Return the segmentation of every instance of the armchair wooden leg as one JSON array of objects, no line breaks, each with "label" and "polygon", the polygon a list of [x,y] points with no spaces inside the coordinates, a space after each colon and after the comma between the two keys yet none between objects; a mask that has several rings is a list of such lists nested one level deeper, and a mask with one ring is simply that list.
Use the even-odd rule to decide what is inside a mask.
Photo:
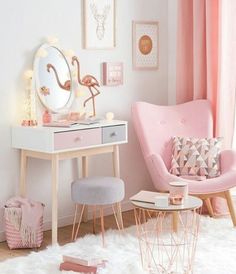
[{"label": "armchair wooden leg", "polygon": [[236,227],[236,214],[232,198],[229,190],[224,192],[227,203],[231,217],[232,221],[234,226]]},{"label": "armchair wooden leg", "polygon": [[117,215],[119,223],[121,229],[124,229],[123,219],[122,214],[121,203],[119,203],[121,202],[117,203]]},{"label": "armchair wooden leg", "polygon": [[210,198],[206,198],[204,201],[205,203],[210,217],[214,217],[214,213],[211,203]]}]

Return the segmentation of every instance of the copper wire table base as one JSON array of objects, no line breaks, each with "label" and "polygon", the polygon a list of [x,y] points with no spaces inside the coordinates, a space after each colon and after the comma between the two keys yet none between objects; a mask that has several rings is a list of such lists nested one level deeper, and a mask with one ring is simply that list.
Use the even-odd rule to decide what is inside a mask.
[{"label": "copper wire table base", "polygon": [[172,213],[164,211],[158,211],[135,207],[134,211],[140,248],[141,257],[143,268],[150,273],[155,274],[159,273],[164,274],[188,274],[193,273],[193,265],[199,229],[200,213],[200,208],[196,209],[177,212],[178,224],[178,228],[176,232],[173,231],[172,226]]}]

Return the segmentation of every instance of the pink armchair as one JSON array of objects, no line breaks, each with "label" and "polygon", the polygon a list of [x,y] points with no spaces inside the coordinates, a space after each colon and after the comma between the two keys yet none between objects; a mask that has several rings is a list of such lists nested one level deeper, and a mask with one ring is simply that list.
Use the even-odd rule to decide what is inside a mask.
[{"label": "pink armchair", "polygon": [[231,188],[236,186],[236,153],[231,150],[222,151],[220,156],[221,168],[221,175],[218,177],[201,181],[186,180],[169,173],[171,162],[172,136],[192,136],[201,138],[213,136],[213,122],[210,102],[207,100],[196,100],[186,103],[173,106],[160,106],[142,102],[135,103],[132,107],[132,113],[134,125],[141,147],[143,155],[154,185],[157,190],[163,192],[167,192],[169,187],[168,183],[172,181],[183,181],[188,183],[189,187],[189,193],[196,196],[204,200],[210,215],[214,215],[210,200],[211,197],[222,197],[226,199],[234,226],[236,226],[236,216],[230,192]]}]

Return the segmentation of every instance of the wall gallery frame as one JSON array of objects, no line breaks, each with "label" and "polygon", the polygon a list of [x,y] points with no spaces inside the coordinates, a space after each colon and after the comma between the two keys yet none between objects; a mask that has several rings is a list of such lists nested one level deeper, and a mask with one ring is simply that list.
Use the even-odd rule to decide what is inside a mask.
[{"label": "wall gallery frame", "polygon": [[84,34],[84,48],[89,49],[111,49],[115,47],[115,27],[116,21],[115,10],[116,0],[83,0]]},{"label": "wall gallery frame", "polygon": [[155,21],[134,21],[132,26],[133,30],[133,68],[137,70],[155,70],[159,68],[159,22]]}]

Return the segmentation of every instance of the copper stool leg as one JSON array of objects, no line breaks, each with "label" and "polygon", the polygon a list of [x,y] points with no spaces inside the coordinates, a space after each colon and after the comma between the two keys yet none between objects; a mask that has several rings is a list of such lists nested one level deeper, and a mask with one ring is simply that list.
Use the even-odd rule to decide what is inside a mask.
[{"label": "copper stool leg", "polygon": [[73,241],[74,237],[75,229],[76,220],[78,208],[78,204],[75,205],[75,210],[73,224],[72,233],[71,237],[71,241]]},{"label": "copper stool leg", "polygon": [[96,205],[94,205],[93,208],[93,234],[96,234]]},{"label": "copper stool leg", "polygon": [[114,205],[112,205],[113,212],[115,219],[118,230],[120,231],[121,229],[118,219],[118,215],[117,217],[118,214],[115,210]]}]

